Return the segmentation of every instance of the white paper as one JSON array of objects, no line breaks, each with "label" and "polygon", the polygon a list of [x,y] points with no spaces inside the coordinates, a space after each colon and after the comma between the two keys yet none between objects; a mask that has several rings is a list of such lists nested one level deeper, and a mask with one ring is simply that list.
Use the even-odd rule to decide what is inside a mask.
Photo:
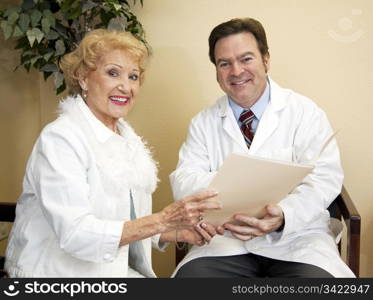
[{"label": "white paper", "polygon": [[313,170],[314,166],[310,165],[303,165],[260,158],[255,156],[232,154],[228,156],[210,184],[209,188],[218,191],[217,199],[220,200],[223,206],[221,210],[213,211],[206,211],[204,217],[205,221],[214,225],[221,225],[228,221],[232,221],[232,216],[236,213],[243,213],[260,218],[264,216],[264,207],[268,204],[274,204],[279,202],[295,189],[307,175]]}]

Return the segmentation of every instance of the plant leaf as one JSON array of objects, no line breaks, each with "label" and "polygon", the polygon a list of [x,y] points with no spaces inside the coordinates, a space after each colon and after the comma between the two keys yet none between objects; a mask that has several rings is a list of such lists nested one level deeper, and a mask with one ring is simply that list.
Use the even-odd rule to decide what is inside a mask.
[{"label": "plant leaf", "polygon": [[31,21],[32,27],[36,27],[40,20],[42,16],[41,12],[39,10],[35,9],[33,9],[31,15]]},{"label": "plant leaf", "polygon": [[20,26],[15,26],[13,34],[13,37],[19,37],[24,35],[24,31],[23,33],[22,30],[18,27]]},{"label": "plant leaf", "polygon": [[5,40],[6,40],[11,36],[13,29],[11,25],[9,25],[7,21],[3,20],[0,25],[3,31]]},{"label": "plant leaf", "polygon": [[121,10],[122,7],[121,4],[115,3],[113,3],[113,6],[115,9],[117,11]]},{"label": "plant leaf", "polygon": [[64,77],[62,73],[58,71],[59,72],[55,72],[53,73],[54,81],[54,85],[56,89],[60,88],[64,82]]},{"label": "plant leaf", "polygon": [[50,10],[46,9],[43,12],[44,17],[46,17],[49,21],[51,27],[55,27],[56,25],[56,20],[53,14]]},{"label": "plant leaf", "polygon": [[20,13],[21,9],[21,7],[17,6],[13,6],[15,7],[11,7],[6,10],[5,11],[3,17],[9,17],[12,13],[17,12],[15,13]]},{"label": "plant leaf", "polygon": [[55,46],[56,52],[55,51],[55,56],[59,56],[65,54],[66,50],[65,46],[62,40],[60,39],[56,42]]},{"label": "plant leaf", "polygon": [[63,2],[62,0],[60,4],[62,4],[61,10],[64,11],[71,9],[73,4],[76,1],[74,0],[64,0]]},{"label": "plant leaf", "polygon": [[30,23],[30,19],[29,15],[22,13],[20,16],[18,23],[18,25],[22,31],[22,32],[26,32]]},{"label": "plant leaf", "polygon": [[58,69],[56,65],[54,64],[45,64],[40,70],[44,72],[58,72]]},{"label": "plant leaf", "polygon": [[39,44],[40,42],[44,36],[44,33],[39,30],[41,29],[35,28],[31,29],[33,30],[28,30],[26,34],[28,38],[31,47],[32,47],[36,39],[37,40]]},{"label": "plant leaf", "polygon": [[85,12],[92,9],[93,8],[98,6],[98,4],[93,2],[90,0],[89,0],[83,4],[82,9],[82,13],[86,13]]},{"label": "plant leaf", "polygon": [[40,57],[39,55],[37,56],[36,56],[32,58],[31,58],[30,62],[32,67]]},{"label": "plant leaf", "polygon": [[28,10],[34,8],[36,3],[34,0],[24,0],[22,4],[22,8],[25,10]]},{"label": "plant leaf", "polygon": [[27,71],[28,72],[30,72],[30,67],[31,67],[30,63],[25,64],[23,65],[24,67]]},{"label": "plant leaf", "polygon": [[69,38],[67,34],[67,30],[64,26],[57,22],[55,28],[56,32],[65,39],[68,40]]},{"label": "plant leaf", "polygon": [[55,51],[51,51],[51,52],[46,53],[43,57],[45,61],[47,61],[53,56],[54,52]]},{"label": "plant leaf", "polygon": [[36,37],[33,31],[33,29],[32,31],[31,29],[27,31],[26,34],[29,41],[31,47],[32,47],[36,39]]},{"label": "plant leaf", "polygon": [[25,57],[32,54],[34,52],[31,50],[27,50],[21,53],[21,57]]},{"label": "plant leaf", "polygon": [[66,88],[66,85],[64,80],[63,83],[56,91],[56,93],[57,95],[63,92]]},{"label": "plant leaf", "polygon": [[42,20],[41,25],[42,23],[42,29],[45,34],[48,34],[49,30],[50,32],[50,27],[51,25],[50,20],[46,17],[45,16]]},{"label": "plant leaf", "polygon": [[16,22],[19,17],[19,14],[15,11],[14,11],[9,15],[8,20],[8,24],[12,25]]},{"label": "plant leaf", "polygon": [[69,13],[67,18],[70,19],[75,19],[81,15],[81,8],[82,7],[78,6],[76,7]]},{"label": "plant leaf", "polygon": [[40,43],[44,36],[45,36],[43,32],[39,29],[38,28],[34,28],[34,31],[36,35],[36,40],[37,38],[38,43]]},{"label": "plant leaf", "polygon": [[49,77],[54,73],[50,72],[43,72],[44,78],[44,80],[47,80],[48,76]]},{"label": "plant leaf", "polygon": [[46,36],[45,36],[47,40],[54,40],[58,38],[59,36],[59,35],[56,31],[52,30],[50,30]]},{"label": "plant leaf", "polygon": [[112,18],[109,22],[107,29],[111,30],[124,31],[125,31],[127,24],[127,20],[124,16],[120,17]]}]

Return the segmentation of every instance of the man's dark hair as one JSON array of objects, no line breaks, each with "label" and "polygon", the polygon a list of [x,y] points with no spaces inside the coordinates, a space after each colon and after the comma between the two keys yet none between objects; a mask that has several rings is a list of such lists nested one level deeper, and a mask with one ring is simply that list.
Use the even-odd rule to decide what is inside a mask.
[{"label": "man's dark hair", "polygon": [[257,42],[259,50],[262,56],[269,54],[267,40],[265,30],[260,22],[252,18],[236,18],[229,21],[220,24],[215,27],[212,31],[209,37],[209,56],[212,63],[216,65],[215,56],[215,46],[217,42],[221,39],[233,34],[236,34],[246,32],[253,34]]}]

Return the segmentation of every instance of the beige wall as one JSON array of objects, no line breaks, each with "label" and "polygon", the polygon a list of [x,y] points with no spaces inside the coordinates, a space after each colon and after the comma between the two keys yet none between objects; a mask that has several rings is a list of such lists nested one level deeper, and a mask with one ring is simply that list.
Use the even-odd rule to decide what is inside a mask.
[{"label": "beige wall", "polygon": [[[341,149],[344,169],[346,174],[345,184],[356,204],[362,216],[361,275],[373,277],[373,238],[368,229],[373,226],[373,149],[371,115],[373,111],[373,103],[371,95],[373,87],[373,44],[370,38],[373,28],[373,2],[369,0],[343,0],[321,1],[267,0],[259,1],[237,0],[195,0],[187,1],[165,0],[145,0],[143,8],[138,7],[136,11],[147,32],[147,38],[153,48],[154,54],[137,104],[129,119],[139,134],[143,135],[154,149],[154,155],[160,163],[161,184],[154,196],[154,211],[159,210],[171,201],[168,175],[176,166],[178,150],[184,140],[190,118],[200,110],[213,102],[221,92],[215,80],[214,66],[208,61],[207,37],[214,26],[233,17],[251,16],[261,21],[267,31],[271,57],[270,75],[280,84],[293,89],[313,99],[326,111],[334,128],[341,130],[337,138]],[[12,44],[1,42],[0,65],[1,119],[0,136],[3,140],[0,155],[2,201],[13,200],[19,195],[25,163],[35,138],[43,125],[53,119],[56,101],[50,82],[46,83],[34,73],[28,75],[23,71],[12,72],[18,58],[11,48]],[[165,253],[154,253],[154,266],[159,276],[168,276],[174,268],[174,249],[170,246]]]}]

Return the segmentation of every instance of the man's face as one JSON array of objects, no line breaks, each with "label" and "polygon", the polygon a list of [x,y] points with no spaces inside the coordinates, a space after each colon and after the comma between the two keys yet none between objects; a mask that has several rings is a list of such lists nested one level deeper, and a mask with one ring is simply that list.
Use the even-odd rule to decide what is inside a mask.
[{"label": "man's face", "polygon": [[257,41],[251,33],[245,32],[243,33],[233,34],[219,40],[215,46],[215,56],[217,75],[217,79],[223,91],[235,102],[242,107],[249,108],[258,100],[265,90],[267,77],[267,73],[269,66],[269,55],[262,56],[258,48]]}]

